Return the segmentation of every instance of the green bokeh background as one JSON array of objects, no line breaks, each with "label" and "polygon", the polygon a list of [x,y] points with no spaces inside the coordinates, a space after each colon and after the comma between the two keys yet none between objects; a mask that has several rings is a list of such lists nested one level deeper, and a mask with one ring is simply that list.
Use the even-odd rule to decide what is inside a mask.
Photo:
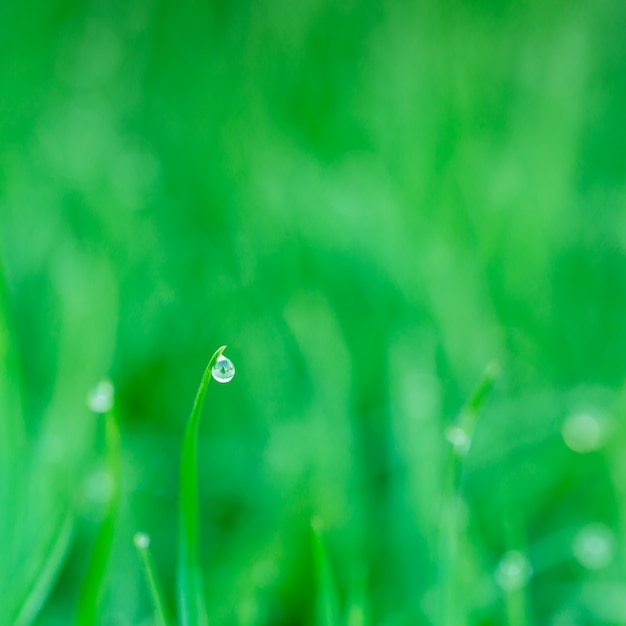
[{"label": "green bokeh background", "polygon": [[[535,570],[525,599],[532,624],[626,624],[626,435],[622,387],[626,361],[626,4],[617,0],[486,2],[394,0],[333,2],[120,0],[7,2],[0,3],[0,323],[1,382],[0,605],[6,612],[31,556],[44,549],[51,519],[76,496],[82,513],[76,539],[40,626],[71,623],[98,521],[103,488],[101,426],[85,405],[86,392],[104,377],[114,382],[124,450],[123,502],[101,621],[108,626],[150,625],[150,601],[131,539],[135,530],[147,531],[171,601],[174,586],[178,465],[182,433],[203,368],[215,349],[225,343],[238,371],[231,385],[211,385],[201,440],[202,544],[212,625],[314,625],[316,589],[308,520],[322,518],[340,594],[345,598],[355,571],[365,571],[373,625],[438,624],[436,603],[441,555],[438,539],[448,446],[443,435],[489,362],[496,360],[503,372],[478,424],[463,479],[467,510],[461,574],[465,624],[507,624],[504,595],[492,577],[505,550],[525,549]],[[590,523],[613,531],[612,558],[606,568],[588,569],[571,555],[572,538]],[[565,445],[561,432],[568,415],[591,415],[601,434],[581,430],[578,453]]]}]

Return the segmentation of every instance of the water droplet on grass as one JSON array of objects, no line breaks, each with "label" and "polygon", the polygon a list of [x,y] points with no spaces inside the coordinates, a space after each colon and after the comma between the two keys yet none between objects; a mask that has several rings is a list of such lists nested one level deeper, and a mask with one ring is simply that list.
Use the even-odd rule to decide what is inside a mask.
[{"label": "water droplet on grass", "polygon": [[87,404],[89,409],[97,413],[106,413],[112,409],[114,402],[114,388],[111,382],[107,380],[103,380],[96,385],[88,394],[87,399]]},{"label": "water droplet on grass", "polygon": [[587,453],[595,450],[599,448],[604,444],[606,437],[606,431],[605,424],[597,417],[590,413],[584,412],[572,415],[566,419],[563,425],[562,432],[563,439],[567,446],[574,451],[580,453]]},{"label": "water droplet on grass", "polygon": [[150,537],[148,534],[141,532],[136,532],[133,539],[136,547],[142,549],[148,548],[150,544]]},{"label": "water droplet on grass", "polygon": [[446,439],[452,444],[455,453],[461,456],[467,454],[471,445],[471,440],[467,432],[459,426],[454,425],[447,428],[445,432]]},{"label": "water droplet on grass", "polygon": [[235,368],[232,362],[225,356],[221,355],[217,360],[212,369],[212,376],[217,382],[226,383],[233,379],[235,372]]},{"label": "water droplet on grass", "polygon": [[532,568],[526,556],[518,551],[512,550],[506,552],[501,559],[495,573],[495,579],[498,585],[505,591],[512,591],[520,589],[524,587],[530,579],[532,575]]},{"label": "water droplet on grass", "polygon": [[574,555],[578,562],[588,569],[597,570],[607,567],[613,560],[615,548],[615,539],[613,531],[606,525],[599,523],[587,525],[578,532],[573,540],[572,549]]}]

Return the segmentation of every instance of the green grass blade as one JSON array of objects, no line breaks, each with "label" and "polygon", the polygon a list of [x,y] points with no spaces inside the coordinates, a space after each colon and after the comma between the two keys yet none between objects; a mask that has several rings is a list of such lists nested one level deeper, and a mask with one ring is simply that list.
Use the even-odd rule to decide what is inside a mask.
[{"label": "green grass blade", "polygon": [[476,419],[486,400],[493,388],[499,374],[499,368],[497,364],[492,362],[485,369],[472,394],[462,410],[457,424],[465,431],[471,440],[475,427]]},{"label": "green grass blade", "polygon": [[106,465],[112,482],[110,495],[107,503],[104,520],[98,534],[89,566],[81,591],[77,616],[77,626],[93,626],[99,622],[98,613],[100,603],[104,588],[114,537],[120,502],[121,460],[121,444],[119,428],[114,412],[109,410],[105,415]]},{"label": "green grass blade", "polygon": [[52,590],[69,551],[74,533],[75,521],[75,512],[73,507],[64,517],[56,528],[48,552],[37,573],[13,621],[13,626],[27,626],[33,623],[44,606]]},{"label": "green grass blade", "polygon": [[440,554],[439,558],[440,580],[440,622],[442,626],[461,626],[467,622],[466,611],[463,603],[468,594],[460,588],[466,550],[466,507],[461,488],[461,482],[466,456],[470,448],[476,425],[477,417],[494,385],[500,370],[494,362],[487,366],[469,399],[461,411],[455,423],[447,429],[446,436],[452,445],[448,462],[446,479],[444,488],[440,526]]},{"label": "green grass blade", "polygon": [[[503,591],[505,600],[506,618],[506,622],[507,626],[528,626],[529,622],[527,604],[528,606],[527,589],[524,583],[507,587]],[[527,561],[526,555],[520,552],[520,557]]]},{"label": "green grass blade", "polygon": [[179,498],[178,575],[177,579],[178,607],[181,626],[207,626],[208,620],[203,580],[199,555],[199,505],[198,482],[198,442],[200,419],[207,387],[211,379],[212,368],[227,346],[222,346],[212,356],[203,375],[185,431],[182,446],[180,471]]},{"label": "green grass blade", "polygon": [[529,626],[529,617],[528,586],[532,580],[533,569],[529,559],[526,543],[524,513],[516,507],[503,516],[503,523],[506,539],[506,551],[502,556],[495,573],[495,579],[503,594],[506,614],[505,625],[510,626]]},{"label": "green grass blade", "polygon": [[311,525],[313,532],[313,552],[315,569],[317,584],[317,615],[316,622],[317,626],[339,626],[340,622],[339,599],[323,535],[322,524],[320,518],[315,518],[311,521]]},{"label": "green grass blade", "polygon": [[143,533],[136,533],[134,537],[134,543],[143,564],[147,582],[154,608],[154,621],[156,626],[169,626],[169,621],[167,617],[166,602],[153,560],[149,545],[150,545],[150,537]]}]

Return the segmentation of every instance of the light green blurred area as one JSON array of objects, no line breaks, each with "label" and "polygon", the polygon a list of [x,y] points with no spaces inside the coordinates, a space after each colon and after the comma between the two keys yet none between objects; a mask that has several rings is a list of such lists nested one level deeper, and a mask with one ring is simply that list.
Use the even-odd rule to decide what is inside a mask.
[{"label": "light green blurred area", "polygon": [[616,0],[573,2],[350,1],[170,2],[163,0],[0,3],[0,623],[6,618],[66,508],[77,501],[80,511],[73,549],[39,625],[71,624],[102,505],[102,424],[86,407],[86,394],[102,378],[114,382],[124,451],[123,502],[101,624],[150,625],[149,597],[131,538],[138,529],[151,535],[155,559],[173,603],[179,450],[183,430],[203,368],[216,348],[225,343],[238,372],[232,384],[211,386],[201,441],[202,540],[211,624],[314,624],[315,588],[309,519],[322,518],[341,598],[347,597],[355,571],[364,571],[373,625],[437,624],[441,521],[448,446],[443,435],[489,362],[497,360],[503,373],[481,417],[462,478],[467,508],[460,559],[466,624],[506,624],[505,595],[493,577],[504,551],[524,549],[533,566],[525,607],[534,624],[626,624],[626,483],[623,379],[626,367],[626,5]]}]

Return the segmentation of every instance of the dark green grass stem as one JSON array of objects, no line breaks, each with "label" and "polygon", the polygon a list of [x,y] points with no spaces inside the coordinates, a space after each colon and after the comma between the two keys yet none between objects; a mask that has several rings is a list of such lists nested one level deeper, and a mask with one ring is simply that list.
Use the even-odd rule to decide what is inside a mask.
[{"label": "dark green grass stem", "polygon": [[141,533],[137,533],[134,538],[134,544],[143,564],[147,582],[154,608],[154,621],[156,626],[169,626],[169,621],[167,617],[166,602],[153,560],[149,545],[150,541],[149,537]]},{"label": "dark green grass stem", "polygon": [[462,494],[462,478],[467,454],[470,449],[476,426],[477,417],[494,385],[500,369],[492,362],[487,367],[455,422],[447,431],[447,436],[451,444],[451,448],[446,466],[440,528],[440,597],[439,606],[441,626],[459,626],[467,622],[465,609],[462,596],[468,596],[460,590],[465,562],[465,532],[467,507]]},{"label": "dark green grass stem", "polygon": [[196,396],[191,414],[186,426],[183,439],[180,470],[179,497],[178,570],[177,575],[178,609],[181,626],[208,626],[208,620],[199,552],[199,505],[198,482],[198,441],[201,413],[208,385],[211,379],[213,366],[224,351],[227,346],[222,346],[214,353],[205,370]]},{"label": "dark green grass stem", "polygon": [[338,595],[326,546],[324,539],[322,521],[318,518],[314,518],[311,523],[313,542],[313,554],[317,588],[316,592],[317,608],[316,622],[317,626],[340,626],[339,603]]},{"label": "dark green grass stem", "polygon": [[121,443],[118,422],[112,409],[105,414],[106,467],[112,481],[111,493],[107,505],[104,520],[98,534],[89,567],[80,594],[77,621],[77,626],[93,626],[100,623],[98,613],[106,579],[109,561],[112,550],[115,530],[120,503],[121,461]]}]

